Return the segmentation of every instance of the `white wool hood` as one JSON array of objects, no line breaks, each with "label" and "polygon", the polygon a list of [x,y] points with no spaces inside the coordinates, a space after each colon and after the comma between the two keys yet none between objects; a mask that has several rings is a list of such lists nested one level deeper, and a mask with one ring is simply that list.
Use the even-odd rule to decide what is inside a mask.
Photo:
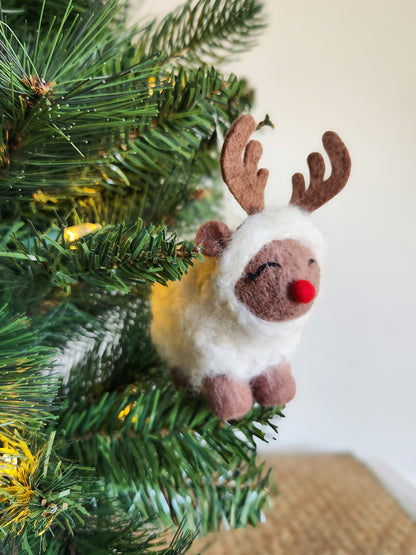
[{"label": "white wool hood", "polygon": [[292,205],[281,208],[272,207],[265,209],[261,212],[248,217],[238,229],[233,233],[231,241],[220,257],[217,272],[215,279],[218,295],[234,314],[239,314],[240,325],[253,331],[258,327],[260,333],[272,336],[279,332],[282,328],[298,327],[297,323],[303,322],[307,319],[307,315],[296,319],[292,322],[266,322],[253,315],[236,297],[234,289],[235,285],[240,278],[250,260],[268,243],[275,240],[291,239],[310,249],[319,265],[322,266],[324,255],[324,243],[322,234],[314,223],[309,213],[304,211]]},{"label": "white wool hood", "polygon": [[234,286],[241,276],[247,264],[265,244],[275,240],[293,239],[312,251],[319,265],[321,265],[324,253],[324,244],[322,235],[312,220],[310,214],[293,205],[289,205],[282,208],[266,208],[261,212],[248,217],[243,223],[233,234],[230,243],[222,254],[219,266],[219,272],[228,276]]}]

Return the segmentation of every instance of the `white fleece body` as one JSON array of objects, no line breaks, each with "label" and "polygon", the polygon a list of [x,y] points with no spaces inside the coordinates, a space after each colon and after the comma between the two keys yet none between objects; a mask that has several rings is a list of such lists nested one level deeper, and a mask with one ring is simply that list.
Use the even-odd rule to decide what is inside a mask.
[{"label": "white fleece body", "polygon": [[322,262],[323,238],[308,214],[295,207],[290,206],[283,209],[268,209],[249,217],[234,233],[231,241],[219,258],[207,258],[205,263],[197,263],[181,281],[173,282],[167,287],[159,285],[154,286],[152,296],[153,319],[151,329],[152,338],[161,356],[171,367],[175,367],[185,374],[194,389],[200,389],[204,378],[223,374],[233,380],[250,380],[270,368],[290,359],[299,339],[307,314],[296,319],[284,322],[267,322],[257,317],[235,296],[234,287],[251,258],[266,244],[273,240],[294,239],[311,249],[318,263]]}]

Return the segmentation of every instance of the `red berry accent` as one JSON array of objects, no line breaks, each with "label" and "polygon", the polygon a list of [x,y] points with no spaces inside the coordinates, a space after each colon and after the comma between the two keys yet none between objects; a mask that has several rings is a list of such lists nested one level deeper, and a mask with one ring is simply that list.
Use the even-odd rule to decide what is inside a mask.
[{"label": "red berry accent", "polygon": [[296,280],[291,286],[291,294],[293,298],[296,302],[306,304],[310,302],[314,299],[316,293],[313,284],[306,280]]}]

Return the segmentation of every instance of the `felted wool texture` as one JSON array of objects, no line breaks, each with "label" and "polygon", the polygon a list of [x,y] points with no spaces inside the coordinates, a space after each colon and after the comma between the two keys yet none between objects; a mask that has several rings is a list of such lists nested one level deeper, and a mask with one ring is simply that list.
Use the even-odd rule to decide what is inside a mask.
[{"label": "felted wool texture", "polygon": [[[252,258],[235,286],[234,290],[237,297],[250,311],[263,320],[272,321],[287,321],[306,313],[311,307],[310,301],[314,299],[319,289],[319,283],[320,271],[318,263],[314,260],[312,251],[291,238],[283,240],[274,240],[268,243]],[[292,294],[293,284],[304,283],[308,284],[313,292],[313,296],[308,303],[299,303]],[[265,263],[278,264],[278,268],[271,266],[265,266]],[[258,268],[263,268],[259,275],[255,275]]]},{"label": "felted wool texture", "polygon": [[152,338],[160,354],[170,366],[180,368],[195,389],[201,389],[204,377],[224,375],[233,380],[249,380],[273,366],[277,366],[290,358],[298,342],[301,331],[308,315],[286,322],[266,322],[255,316],[235,296],[234,287],[248,262],[263,245],[273,240],[289,238],[297,240],[312,251],[318,263],[322,262],[323,248],[322,236],[307,214],[295,207],[290,206],[283,209],[267,209],[248,218],[234,233],[231,241],[219,258],[207,258],[204,263],[197,263],[182,280],[170,283],[168,287],[157,285],[153,287],[152,300],[153,321],[151,327]]},{"label": "felted wool texture", "polygon": [[[257,165],[263,151],[262,144],[254,140],[247,143],[248,139],[257,127],[255,120],[251,115],[247,114],[241,116],[234,121],[225,138],[220,157],[220,165],[223,178],[229,189],[242,208],[250,215],[264,210],[264,191],[270,171],[263,168],[257,171]],[[240,157],[244,151],[243,159]]]},{"label": "felted wool texture", "polygon": [[222,375],[204,379],[204,392],[207,396],[209,402],[213,412],[221,419],[226,420],[240,418],[252,409],[253,402],[253,398],[251,389],[249,383],[245,381],[230,381],[226,376]]},{"label": "felted wool texture", "polygon": [[216,221],[208,221],[200,226],[195,237],[195,245],[202,245],[202,254],[209,257],[219,256],[231,239],[232,233],[226,224]]},{"label": "felted wool texture", "polygon": [[[258,253],[263,246],[272,241],[290,239],[297,241],[312,252],[314,258],[321,269],[324,257],[324,243],[322,235],[308,213],[295,206],[290,205],[283,208],[267,208],[260,213],[248,217],[238,229],[234,232],[232,240],[222,254],[219,260],[219,264],[216,287],[223,303],[228,304],[232,312],[239,313],[240,325],[248,329],[256,326],[262,328],[263,334],[273,336],[282,333],[286,336],[286,332],[280,331],[281,323],[262,323],[253,321],[254,315],[237,299],[234,289],[236,284],[250,260]],[[291,328],[289,321],[287,329]],[[293,328],[297,328],[293,321]]]},{"label": "felted wool texture", "polygon": [[251,385],[254,397],[262,406],[268,406],[285,405],[294,398],[296,391],[296,384],[291,372],[290,364],[282,364],[278,369],[272,368],[252,380]]}]

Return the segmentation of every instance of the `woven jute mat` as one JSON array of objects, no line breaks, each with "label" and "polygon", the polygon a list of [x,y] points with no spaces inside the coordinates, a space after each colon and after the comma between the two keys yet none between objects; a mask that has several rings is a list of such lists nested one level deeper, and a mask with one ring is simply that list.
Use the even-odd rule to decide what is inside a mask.
[{"label": "woven jute mat", "polygon": [[221,532],[195,542],[190,552],[193,555],[200,553],[209,555],[416,555],[416,524],[383,487],[365,466],[349,455],[280,456],[270,461],[273,468],[273,477],[278,485],[279,495],[274,499],[272,508],[265,512],[266,522],[250,528]]}]

